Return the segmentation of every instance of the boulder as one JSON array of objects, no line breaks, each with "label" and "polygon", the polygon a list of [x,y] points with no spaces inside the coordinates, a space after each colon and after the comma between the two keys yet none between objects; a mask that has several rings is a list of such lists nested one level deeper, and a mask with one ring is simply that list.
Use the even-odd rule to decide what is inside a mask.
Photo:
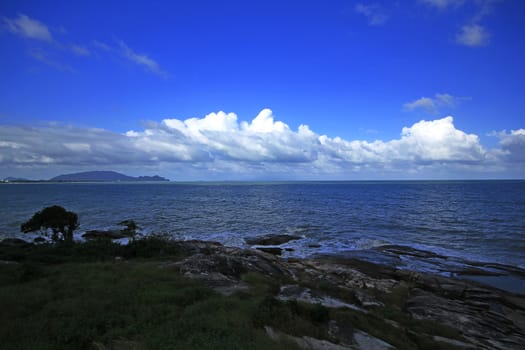
[{"label": "boulder", "polygon": [[258,272],[266,275],[282,277],[291,275],[283,262],[273,255],[262,252],[256,250],[217,246],[216,249],[208,254],[195,254],[177,263],[182,273],[190,272],[199,274],[218,273],[236,279],[240,279],[241,275],[250,272]]},{"label": "boulder", "polygon": [[273,245],[280,245],[289,242],[289,241],[301,239],[302,237],[298,236],[283,234],[271,234],[263,236],[259,237],[247,238],[245,240],[247,244],[252,245],[260,245],[264,246]]},{"label": "boulder", "polygon": [[270,254],[277,255],[281,255],[282,253],[282,248],[276,247],[257,247],[256,249]]},{"label": "boulder", "polygon": [[249,272],[256,272],[275,277],[290,277],[291,273],[280,259],[270,254],[250,249],[244,249],[228,247],[223,247],[219,245],[207,246],[205,253],[197,253],[179,262],[172,264],[178,267],[179,271],[187,277],[202,281],[210,287],[224,295],[228,295],[239,290],[244,290],[249,287],[245,282],[240,279],[242,275]]}]

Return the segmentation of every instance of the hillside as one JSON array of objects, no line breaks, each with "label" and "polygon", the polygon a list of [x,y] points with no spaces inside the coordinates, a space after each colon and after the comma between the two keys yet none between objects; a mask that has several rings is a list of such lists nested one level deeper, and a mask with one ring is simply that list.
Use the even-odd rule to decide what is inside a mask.
[{"label": "hillside", "polygon": [[142,181],[146,182],[151,181],[170,181],[167,179],[156,175],[154,176],[144,176],[134,177],[122,174],[117,172],[111,171],[90,171],[88,172],[84,172],[68,174],[60,175],[52,178],[48,181],[74,182],[79,181],[106,182],[121,181],[125,181],[129,182],[136,181]]}]

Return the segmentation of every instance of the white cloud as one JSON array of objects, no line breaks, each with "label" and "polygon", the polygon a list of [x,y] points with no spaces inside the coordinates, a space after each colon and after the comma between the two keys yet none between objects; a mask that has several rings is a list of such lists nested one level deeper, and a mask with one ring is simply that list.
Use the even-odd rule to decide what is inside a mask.
[{"label": "white cloud", "polygon": [[69,64],[61,62],[60,60],[56,58],[52,51],[41,49],[43,48],[36,48],[38,49],[33,49],[29,51],[29,55],[36,60],[47,65],[52,67],[62,72],[74,72],[74,70]]},{"label": "white cloud", "polygon": [[418,109],[422,109],[431,114],[436,114],[437,110],[436,102],[431,98],[427,97],[422,97],[414,101],[405,103],[403,107],[405,111],[412,111]]},{"label": "white cloud", "polygon": [[503,131],[497,134],[500,139],[500,145],[502,154],[508,161],[513,162],[525,162],[525,129],[516,129],[518,130],[513,130],[509,133]]},{"label": "white cloud", "polygon": [[147,70],[162,77],[167,77],[167,73],[161,69],[159,64],[154,60],[144,54],[140,54],[135,52],[130,48],[121,40],[117,42],[119,47],[121,55],[132,62],[141,66]]},{"label": "white cloud", "polygon": [[446,9],[450,7],[458,7],[462,5],[465,1],[466,0],[420,0],[421,2],[425,4],[439,9],[442,10]]},{"label": "white cloud", "polygon": [[[184,121],[176,119],[166,119],[161,122],[164,127],[163,132],[167,131],[173,134],[174,138],[179,139],[183,138],[189,143],[199,145],[207,150],[211,156],[215,158],[242,161],[281,161],[296,162],[309,161],[313,154],[312,144],[315,138],[314,134],[305,126],[300,126],[297,132],[292,131],[284,122],[274,121],[272,110],[264,109],[250,122],[244,122],[238,123],[236,114],[223,112],[211,113],[202,118],[191,118]],[[159,130],[151,129],[146,129],[143,134],[156,134]]]},{"label": "white cloud", "polygon": [[93,47],[106,51],[111,51],[111,46],[103,42],[97,40],[93,40],[91,43]]},{"label": "white cloud", "polygon": [[402,131],[402,137],[397,146],[401,150],[411,159],[424,161],[467,162],[474,162],[483,160],[486,152],[479,142],[479,136],[472,134],[468,134],[460,130],[456,129],[453,123],[453,117],[449,116],[444,118],[432,121],[421,121],[415,124],[411,127],[405,127]]},{"label": "white cloud", "polygon": [[418,99],[411,102],[408,102],[403,105],[403,109],[406,111],[412,111],[421,109],[430,114],[434,115],[440,113],[440,108],[447,107],[455,107],[459,101],[468,98],[458,98],[446,93],[442,94],[438,93],[432,98],[426,97],[422,97]]},{"label": "white cloud", "polygon": [[85,46],[72,44],[70,47],[71,51],[75,54],[79,56],[89,56],[91,53]]},{"label": "white cloud", "polygon": [[485,28],[480,25],[476,24],[472,24],[470,25],[464,25],[456,36],[456,42],[459,44],[472,47],[486,46],[489,42],[490,38],[490,34]]},{"label": "white cloud", "polygon": [[382,6],[377,4],[369,4],[357,3],[355,7],[356,12],[363,15],[367,18],[370,25],[382,25],[389,19],[385,12]]},{"label": "white cloud", "polygon": [[73,171],[98,168],[131,168],[142,169],[150,167],[163,168],[169,177],[192,179],[229,179],[244,178],[305,179],[377,177],[381,174],[387,177],[430,177],[468,171],[482,174],[490,169],[512,169],[525,175],[525,165],[516,170],[516,163],[525,164],[525,129],[499,133],[500,142],[497,148],[487,150],[481,145],[479,137],[456,128],[452,117],[430,120],[422,120],[402,129],[398,139],[373,141],[351,140],[317,134],[304,124],[293,130],[285,123],[276,119],[271,110],[265,109],[250,121],[239,121],[236,114],[223,112],[211,113],[201,118],[178,119],[173,118],[151,123],[143,130],[131,130],[124,134],[117,134],[106,130],[59,125],[31,127],[0,126],[0,170],[0,175],[9,176],[5,169],[54,169],[67,167]]},{"label": "white cloud", "polygon": [[2,18],[6,28],[11,32],[20,36],[31,39],[46,41],[50,42],[54,40],[47,26],[38,20],[32,19],[22,13],[16,18],[11,19],[7,18]]},{"label": "white cloud", "polygon": [[479,24],[484,18],[492,13],[494,4],[501,0],[473,0],[469,1],[465,0],[419,0],[426,5],[439,9],[443,12],[449,8],[457,8],[468,2],[473,5],[467,7],[472,13],[469,20],[467,22],[468,24],[463,25],[460,30],[456,33],[455,40],[457,44],[472,47],[488,46],[491,36],[487,28]]},{"label": "white cloud", "polygon": [[414,164],[440,162],[461,162],[465,163],[484,160],[485,151],[479,142],[479,138],[475,135],[466,133],[455,128],[452,116],[432,121],[421,121],[411,126],[402,129],[401,138],[396,140],[367,142],[368,141],[347,141],[337,137],[333,139],[326,136],[320,136],[320,143],[329,150],[328,154],[335,158],[352,163],[367,164],[392,164],[396,163],[403,164],[410,163]]},{"label": "white cloud", "polygon": [[[45,50],[40,47],[31,47],[29,51],[31,57],[43,63],[62,71],[75,71],[69,64],[64,63],[64,56],[59,60],[51,56],[63,56],[64,52],[80,56],[89,56],[93,53],[86,45],[67,43],[61,40],[55,40],[52,35],[48,27],[43,23],[37,20],[31,18],[24,14],[20,14],[15,18],[2,18],[3,25],[8,31],[22,37],[46,42],[53,45],[48,45]],[[89,46],[95,55],[102,51],[108,54],[115,54],[119,55],[150,72],[164,78],[168,77],[168,73],[162,69],[158,63],[147,55],[142,53],[138,53],[133,50],[122,40],[117,41],[116,45],[112,46],[100,41],[93,40]],[[54,32],[59,32],[65,35],[67,31],[62,26]]]}]

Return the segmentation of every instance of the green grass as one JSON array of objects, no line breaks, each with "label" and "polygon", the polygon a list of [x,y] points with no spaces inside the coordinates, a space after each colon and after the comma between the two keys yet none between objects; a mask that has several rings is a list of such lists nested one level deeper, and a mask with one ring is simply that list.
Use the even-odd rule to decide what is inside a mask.
[{"label": "green grass", "polygon": [[[0,336],[2,349],[290,349],[291,344],[273,342],[266,334],[258,314],[261,302],[278,290],[278,285],[261,275],[247,274],[244,278],[255,286],[248,293],[225,297],[201,284],[181,276],[176,268],[166,266],[165,262],[179,259],[187,254],[177,244],[156,239],[150,239],[123,246],[105,241],[68,245],[49,245],[18,247],[0,247],[0,260],[19,262],[0,265]],[[115,256],[126,257],[124,261],[114,260]]]},{"label": "green grass", "polygon": [[[176,267],[165,263],[180,260],[190,254],[183,245],[157,237],[150,237],[124,246],[103,240],[78,244],[32,245],[10,247],[0,246],[0,349],[93,349],[98,350],[195,349],[295,349],[290,341],[274,342],[265,334],[264,326],[270,326],[286,334],[330,340],[329,324],[332,319],[351,336],[352,329],[359,329],[384,340],[400,349],[441,349],[427,334],[436,334],[451,338],[462,339],[456,330],[432,322],[414,320],[403,311],[410,287],[402,283],[389,294],[378,293],[375,297],[384,302],[385,306],[373,308],[368,314],[348,309],[335,309],[293,301],[282,302],[276,299],[281,285],[299,282],[290,280],[281,280],[255,272],[246,273],[240,278],[251,287],[227,297],[219,294],[202,284],[181,275]],[[305,280],[302,285],[350,302],[358,302],[353,292],[324,280]],[[385,320],[392,320],[400,324],[399,329]]]},{"label": "green grass", "polygon": [[3,349],[92,349],[96,346],[108,348],[114,348],[125,344],[143,349],[275,349],[284,348],[268,339],[262,327],[254,326],[252,311],[257,310],[258,299],[227,298],[219,295],[206,287],[180,276],[177,271],[167,268],[160,268],[156,262],[87,262],[58,264],[36,268],[29,264],[11,265],[2,265],[0,272],[0,325],[0,337]]}]

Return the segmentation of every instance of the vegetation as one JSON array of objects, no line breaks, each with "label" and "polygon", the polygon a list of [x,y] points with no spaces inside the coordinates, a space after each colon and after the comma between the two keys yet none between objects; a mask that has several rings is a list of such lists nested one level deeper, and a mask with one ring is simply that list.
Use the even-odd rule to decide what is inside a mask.
[{"label": "vegetation", "polygon": [[68,211],[60,206],[56,205],[54,206],[47,207],[36,213],[26,222],[21,225],[21,232],[25,233],[38,231],[47,236],[49,230],[52,230],[51,239],[55,241],[63,240],[67,242],[73,242],[73,231],[78,228],[79,224],[78,217],[76,213]]},{"label": "vegetation", "polygon": [[175,242],[158,237],[132,241],[129,245],[120,245],[107,240],[97,240],[85,243],[0,246],[0,261],[11,261],[0,265],[0,337],[3,349],[231,349],[294,349],[293,344],[273,342],[266,334],[259,321],[268,317],[260,306],[267,296],[266,277],[251,277],[258,285],[251,294],[223,296],[201,284],[181,276],[171,263],[189,254]]},{"label": "vegetation", "polygon": [[[344,332],[351,332],[354,327],[386,340],[399,349],[442,349],[429,341],[425,334],[439,334],[453,338],[460,338],[452,329],[438,329],[432,322],[417,322],[407,318],[401,311],[406,298],[406,287],[401,286],[390,297],[392,302],[367,314],[349,309],[335,309],[294,301],[283,302],[276,299],[281,285],[291,282],[250,271],[241,277],[251,288],[228,296],[221,295],[203,284],[183,277],[173,263],[195,253],[179,242],[171,241],[159,236],[151,236],[122,245],[103,239],[82,243],[30,244],[0,245],[0,337],[3,349],[90,349],[107,350],[130,349],[295,349],[298,345],[288,340],[274,341],[266,335],[265,326],[270,326],[284,333],[295,336],[307,335],[319,339],[330,339],[329,324],[334,319]],[[415,331],[407,333],[385,322],[386,318],[394,320]],[[321,289],[343,296],[342,290],[334,285],[324,284]]]}]

